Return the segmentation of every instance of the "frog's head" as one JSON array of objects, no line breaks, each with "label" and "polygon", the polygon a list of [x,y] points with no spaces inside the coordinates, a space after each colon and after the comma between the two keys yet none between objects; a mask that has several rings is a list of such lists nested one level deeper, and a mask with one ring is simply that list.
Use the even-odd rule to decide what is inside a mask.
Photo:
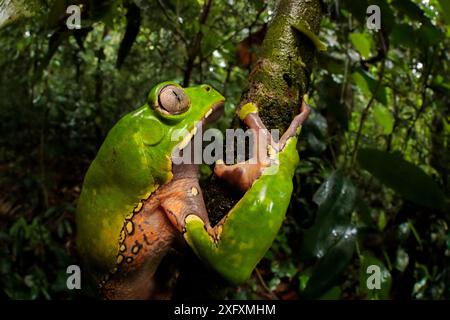
[{"label": "frog's head", "polygon": [[187,88],[184,88],[174,82],[164,82],[155,86],[151,91],[148,97],[148,105],[151,110],[154,117],[158,118],[160,125],[164,131],[162,143],[172,151],[175,147],[182,149],[190,142],[192,138],[199,130],[199,128],[217,119],[222,113],[225,98],[217,91],[210,86],[205,84]]}]

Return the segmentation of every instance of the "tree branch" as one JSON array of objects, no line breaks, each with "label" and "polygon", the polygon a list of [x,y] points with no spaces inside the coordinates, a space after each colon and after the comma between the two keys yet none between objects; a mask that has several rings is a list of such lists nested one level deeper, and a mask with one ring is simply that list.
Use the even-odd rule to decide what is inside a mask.
[{"label": "tree branch", "polygon": [[212,3],[213,0],[208,0],[204,5],[199,20],[199,26],[200,24],[199,30],[194,39],[191,46],[187,48],[188,53],[188,57],[184,74],[183,86],[185,87],[189,86],[190,81],[195,61],[201,50],[201,42],[203,38],[203,34],[202,29],[203,25],[205,25],[207,21]]},{"label": "tree branch", "polygon": [[286,129],[294,115],[298,113],[301,100],[308,88],[312,65],[316,48],[307,36],[301,34],[291,26],[300,23],[305,25],[316,35],[319,31],[322,11],[321,0],[280,0],[277,6],[275,15],[269,27],[261,48],[260,56],[253,68],[248,80],[248,84],[242,95],[239,107],[248,102],[252,102],[258,105],[262,119],[269,129],[277,128],[282,131]]}]

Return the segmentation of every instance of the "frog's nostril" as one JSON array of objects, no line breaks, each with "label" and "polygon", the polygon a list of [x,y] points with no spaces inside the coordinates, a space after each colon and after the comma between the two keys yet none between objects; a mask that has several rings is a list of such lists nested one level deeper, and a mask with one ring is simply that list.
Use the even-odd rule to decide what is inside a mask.
[{"label": "frog's nostril", "polygon": [[211,87],[209,86],[205,86],[205,89],[208,93],[211,89]]}]

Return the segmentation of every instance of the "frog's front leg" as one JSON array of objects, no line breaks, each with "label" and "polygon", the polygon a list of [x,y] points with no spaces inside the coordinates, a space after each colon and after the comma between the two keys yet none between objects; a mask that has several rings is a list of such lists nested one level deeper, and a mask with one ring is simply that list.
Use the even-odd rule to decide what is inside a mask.
[{"label": "frog's front leg", "polygon": [[146,299],[155,298],[155,295],[158,291],[158,285],[154,279],[154,275],[161,261],[168,251],[172,246],[177,234],[176,230],[167,218],[164,212],[155,198],[151,197],[149,200],[138,205],[133,213],[125,222],[120,234],[119,241],[119,251],[116,258],[116,267],[111,274],[107,276],[100,284],[101,293],[104,298],[116,300],[133,299]]},{"label": "frog's front leg", "polygon": [[289,138],[293,137],[297,134],[300,127],[308,117],[311,110],[304,98],[302,102],[300,114],[296,115],[288,128],[281,138],[279,143],[274,142],[272,136],[260,118],[258,112],[257,107],[251,103],[244,105],[240,112],[239,116],[250,129],[254,131],[253,152],[253,157],[247,161],[231,165],[226,165],[222,162],[217,162],[214,171],[217,176],[236,186],[244,192],[250,188],[254,181],[256,181],[265,169],[273,164],[272,155],[284,149],[286,143]]},{"label": "frog's front leg", "polygon": [[139,205],[133,213],[126,219],[120,235],[119,244],[119,251],[117,257],[117,270],[102,285],[103,296],[108,299],[151,299],[158,298],[166,293],[160,291],[159,285],[155,278],[155,273],[161,261],[177,239],[185,229],[185,220],[188,215],[194,214],[202,220],[209,234],[213,234],[210,225],[197,177],[198,167],[194,165],[173,166],[174,177],[172,181],[160,187],[143,205]]}]

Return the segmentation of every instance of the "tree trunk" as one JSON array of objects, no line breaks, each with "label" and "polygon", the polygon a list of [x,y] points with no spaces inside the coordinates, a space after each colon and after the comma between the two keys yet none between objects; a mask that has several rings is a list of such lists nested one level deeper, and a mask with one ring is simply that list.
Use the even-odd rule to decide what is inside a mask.
[{"label": "tree trunk", "polygon": [[292,26],[299,23],[306,25],[315,35],[319,32],[322,9],[321,0],[280,0],[277,7],[274,18],[269,27],[261,48],[260,55],[252,70],[248,80],[248,84],[241,98],[239,107],[248,102],[253,102],[258,106],[262,120],[269,129],[278,129],[284,132],[294,115],[298,113],[302,97],[307,92],[315,51],[315,46],[309,38],[295,30]]}]

